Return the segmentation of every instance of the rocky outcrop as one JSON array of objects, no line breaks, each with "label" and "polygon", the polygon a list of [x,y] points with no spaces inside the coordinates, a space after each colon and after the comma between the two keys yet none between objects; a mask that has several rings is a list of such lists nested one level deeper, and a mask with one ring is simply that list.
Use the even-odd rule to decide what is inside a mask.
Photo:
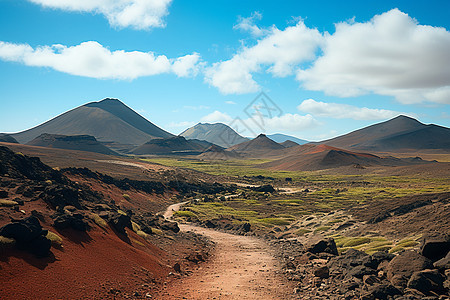
[{"label": "rocky outcrop", "polygon": [[39,221],[36,217],[32,216],[21,220],[16,220],[0,228],[0,235],[5,237],[14,239],[18,248],[32,253],[39,257],[44,257],[48,256],[50,251],[51,243],[46,237],[48,231],[43,229]]}]

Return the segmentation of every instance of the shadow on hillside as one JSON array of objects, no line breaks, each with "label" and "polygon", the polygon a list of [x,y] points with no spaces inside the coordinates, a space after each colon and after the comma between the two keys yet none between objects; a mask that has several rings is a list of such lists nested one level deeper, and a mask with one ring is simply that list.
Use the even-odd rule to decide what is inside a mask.
[{"label": "shadow on hillside", "polygon": [[90,235],[86,232],[73,229],[69,228],[62,230],[58,230],[59,235],[60,234],[74,243],[75,243],[84,247],[84,244],[89,243],[93,240]]},{"label": "shadow on hillside", "polygon": [[11,257],[23,260],[30,265],[41,270],[43,270],[52,263],[56,262],[57,260],[53,253],[50,252],[48,257],[38,257],[28,252],[15,248],[10,249],[6,250],[0,252],[0,261],[2,262],[9,263]]}]

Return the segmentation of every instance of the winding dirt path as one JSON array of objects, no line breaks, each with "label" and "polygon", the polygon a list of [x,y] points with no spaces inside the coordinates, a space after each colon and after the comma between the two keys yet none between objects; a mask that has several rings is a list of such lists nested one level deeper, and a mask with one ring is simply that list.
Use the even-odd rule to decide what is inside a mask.
[{"label": "winding dirt path", "polygon": [[[172,282],[163,290],[157,299],[276,299],[290,299],[289,295],[292,289],[287,281],[281,274],[278,262],[273,255],[273,251],[263,240],[253,237],[235,235],[195,226],[181,224],[180,228],[184,231],[192,231],[205,236],[215,242],[215,248],[210,258],[195,272],[191,275]],[[166,212],[168,217],[172,216],[173,211],[180,208],[180,206],[170,206]]]}]

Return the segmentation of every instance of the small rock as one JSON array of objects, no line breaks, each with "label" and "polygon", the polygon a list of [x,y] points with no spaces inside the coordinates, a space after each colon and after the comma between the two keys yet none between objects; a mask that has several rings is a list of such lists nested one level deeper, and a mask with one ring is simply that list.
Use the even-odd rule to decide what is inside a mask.
[{"label": "small rock", "polygon": [[450,250],[450,235],[436,232],[434,233],[429,233],[423,236],[421,245],[420,250],[420,254],[432,260],[432,261],[436,261],[444,257]]},{"label": "small rock", "polygon": [[435,262],[433,265],[435,268],[443,270],[448,269],[450,269],[450,252],[448,252],[446,256],[443,258]]},{"label": "small rock", "polygon": [[179,263],[178,262],[174,264],[173,268],[176,272],[181,273],[181,267]]},{"label": "small rock", "polygon": [[321,238],[319,239],[315,238],[308,242],[306,246],[306,250],[314,254],[317,254],[323,252],[329,253],[334,255],[338,255],[337,247],[333,238]]},{"label": "small rock", "polygon": [[445,277],[440,274],[438,270],[422,270],[424,271],[415,272],[411,277],[408,282],[407,287],[410,288],[415,289],[427,295],[433,295],[433,293],[441,294],[445,293],[445,289],[443,285]]},{"label": "small rock", "polygon": [[369,288],[368,293],[364,294],[363,299],[380,299],[385,300],[390,299],[390,297],[401,294],[400,290],[393,286],[388,284],[375,284]]},{"label": "small rock", "polygon": [[323,267],[316,268],[313,272],[316,277],[323,278],[325,279],[329,277],[329,270],[327,266],[323,266]]},{"label": "small rock", "polygon": [[397,286],[401,286],[405,287],[409,279],[414,272],[421,271],[425,269],[429,269],[433,267],[432,262],[427,258],[421,255],[415,251],[410,250],[402,252],[390,261],[387,267],[387,277],[391,283]]},{"label": "small rock", "polygon": [[380,283],[380,279],[377,276],[373,275],[364,275],[363,278],[363,283],[366,285],[372,285],[378,283]]}]

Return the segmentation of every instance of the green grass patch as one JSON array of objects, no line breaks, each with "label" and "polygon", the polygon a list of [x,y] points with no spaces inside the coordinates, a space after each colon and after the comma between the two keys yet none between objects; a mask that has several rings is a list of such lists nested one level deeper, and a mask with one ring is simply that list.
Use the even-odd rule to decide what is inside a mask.
[{"label": "green grass patch", "polygon": [[108,227],[107,222],[97,214],[93,213],[92,212],[89,216],[94,222],[95,223],[102,228],[105,229]]},{"label": "green grass patch", "polygon": [[326,231],[332,227],[329,226],[321,226],[317,227],[314,231],[314,232],[318,233],[316,232],[321,232]]},{"label": "green grass patch", "polygon": [[17,205],[19,204],[15,201],[10,200],[0,199],[0,206],[9,207],[11,207]]},{"label": "green grass patch", "polygon": [[268,224],[280,226],[285,226],[290,224],[290,221],[287,220],[283,218],[261,218],[263,219],[258,219],[258,222],[266,223]]},{"label": "green grass patch", "polygon": [[63,246],[63,241],[61,237],[55,233],[48,231],[46,238],[50,240],[51,241],[51,245],[56,248],[62,248]]},{"label": "green grass patch", "polygon": [[186,211],[188,210],[184,211],[176,211],[172,214],[176,217],[182,217],[186,218],[190,217],[192,218],[196,218],[197,216],[194,212],[190,211]]},{"label": "green grass patch", "polygon": [[307,233],[311,232],[311,230],[303,228],[301,228],[295,231],[295,233],[296,235],[301,236],[302,236]]}]

